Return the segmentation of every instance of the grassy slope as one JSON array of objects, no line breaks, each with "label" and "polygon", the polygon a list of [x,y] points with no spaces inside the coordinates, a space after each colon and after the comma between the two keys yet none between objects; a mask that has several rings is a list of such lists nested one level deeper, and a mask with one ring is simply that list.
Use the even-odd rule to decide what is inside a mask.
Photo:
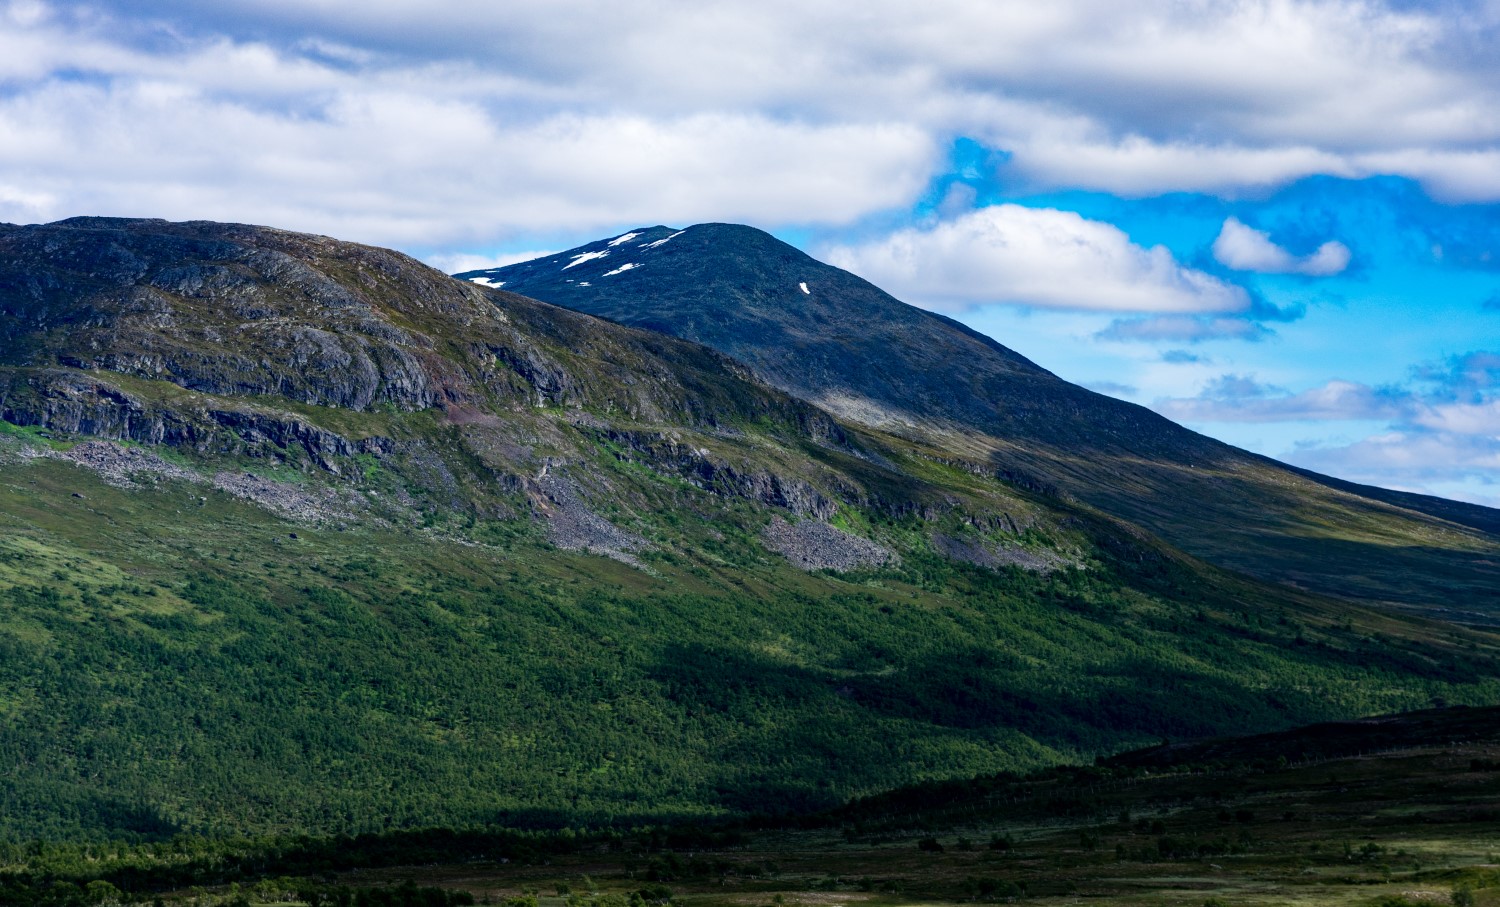
[{"label": "grassy slope", "polygon": [[1114,561],[1101,549],[1090,568],[1046,576],[975,569],[931,555],[919,523],[846,508],[841,516],[903,550],[901,567],[842,576],[795,572],[755,541],[767,509],[712,496],[597,445],[594,461],[624,505],[614,518],[656,542],[643,571],[600,557],[553,550],[529,522],[429,516],[426,530],[320,529],[291,523],[204,486],[173,482],[123,491],[61,461],[10,462],[0,473],[0,750],[16,769],[3,780],[6,832],[10,837],[357,830],[436,824],[553,822],[809,809],[912,781],[1084,759],[1129,743],[1411,707],[1436,696],[1479,703],[1497,698],[1492,638],[1476,632],[1399,620],[1257,586],[1182,560]]}]

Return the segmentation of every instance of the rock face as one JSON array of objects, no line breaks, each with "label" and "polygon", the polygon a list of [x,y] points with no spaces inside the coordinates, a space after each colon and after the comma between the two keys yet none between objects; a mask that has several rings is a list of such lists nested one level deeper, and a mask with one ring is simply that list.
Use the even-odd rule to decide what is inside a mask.
[{"label": "rock face", "polygon": [[[1388,603],[1447,608],[1442,583],[1412,582],[1415,576],[1459,576],[1477,598],[1500,603],[1500,561],[1485,553],[1500,543],[1500,510],[1360,486],[1301,471],[1196,434],[1145,409],[1070,384],[995,341],[942,316],[904,304],[854,275],[821,263],[760,230],[730,224],[703,224],[680,230],[652,226],[530,262],[459,274],[570,308],[703,343],[734,358],[765,381],[846,420],[943,450],[949,463],[968,472],[999,478],[1025,491],[1102,510],[1221,566],[1331,594]],[[1350,534],[1331,526],[1369,527]]]},{"label": "rock face", "polygon": [[150,451],[102,441],[80,443],[64,451],[27,451],[27,457],[45,457],[72,463],[97,474],[108,484],[122,488],[139,488],[142,482],[169,480],[203,485],[258,505],[296,522],[322,524],[372,522],[362,502],[350,495],[319,487],[311,488],[273,480],[250,473],[220,472],[210,475],[169,462]]},{"label": "rock face", "polygon": [[[629,328],[445,275],[396,252],[268,228],[229,224],[78,218],[40,226],[0,225],[0,421],[91,442],[46,453],[125,482],[134,473],[212,486],[299,520],[375,518],[339,493],[321,497],[256,478],[239,461],[316,471],[343,485],[365,485],[381,474],[406,508],[468,511],[480,517],[532,515],[559,548],[590,551],[633,563],[645,540],[604,518],[595,502],[629,495],[597,470],[601,451],[613,451],[616,461],[680,480],[705,493],[825,520],[844,502],[877,503],[894,513],[921,510],[925,485],[860,446],[829,414],[758,382],[744,367],[700,345]],[[167,445],[198,458],[190,470],[119,444]],[[811,450],[846,461],[851,468],[832,467],[809,458]]]},{"label": "rock face", "polygon": [[549,474],[535,481],[532,502],[546,522],[550,538],[557,547],[567,550],[582,550],[600,554],[634,565],[640,564],[632,553],[647,547],[646,542],[637,535],[612,524],[590,509],[581,496],[576,483],[564,477]]},{"label": "rock face", "polygon": [[[78,218],[41,226],[0,226],[0,365],[9,381],[0,401],[15,418],[75,420],[81,428],[137,438],[170,428],[131,422],[143,405],[104,380],[89,388],[79,373],[124,375],[217,397],[266,398],[358,412],[500,407],[584,406],[649,420],[696,423],[760,413],[827,423],[826,416],[749,383],[737,369],[701,347],[605,325],[525,298],[456,281],[400,253],[273,229],[227,224]],[[61,367],[48,384],[35,370]],[[41,399],[27,399],[26,383]]]},{"label": "rock face", "polygon": [[1029,549],[1018,546],[1003,546],[972,539],[961,538],[942,533],[934,533],[932,546],[940,553],[951,559],[993,569],[1013,566],[1033,572],[1046,573],[1075,563],[1054,551]]},{"label": "rock face", "polygon": [[762,538],[768,548],[782,555],[795,566],[804,570],[822,570],[845,571],[863,567],[883,566],[896,560],[895,553],[882,545],[816,520],[803,520],[793,524],[776,516],[763,532]]}]

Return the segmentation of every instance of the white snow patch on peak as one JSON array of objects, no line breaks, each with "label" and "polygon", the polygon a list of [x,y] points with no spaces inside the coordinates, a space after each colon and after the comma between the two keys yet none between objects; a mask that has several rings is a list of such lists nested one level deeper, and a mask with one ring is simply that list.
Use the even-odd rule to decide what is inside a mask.
[{"label": "white snow patch on peak", "polygon": [[621,266],[604,274],[605,277],[616,275],[640,266],[638,263],[633,262],[629,262]]},{"label": "white snow patch on peak", "polygon": [[802,282],[798,284],[800,288],[803,293],[810,295],[810,290],[806,282]]},{"label": "white snow patch on peak", "polygon": [[469,278],[470,282],[493,288],[500,288],[505,285],[505,281],[497,280],[483,276],[479,276]]},{"label": "white snow patch on peak", "polygon": [[627,242],[640,235],[638,232],[629,232],[616,238],[608,243],[608,247],[614,247]]},{"label": "white snow patch on peak", "polygon": [[603,258],[608,256],[609,252],[605,250],[582,253],[572,256],[572,261],[563,267],[563,271],[590,260]]},{"label": "white snow patch on peak", "polygon": [[641,249],[651,249],[662,245],[674,238],[681,235],[684,231],[679,231],[664,238],[644,245]]}]

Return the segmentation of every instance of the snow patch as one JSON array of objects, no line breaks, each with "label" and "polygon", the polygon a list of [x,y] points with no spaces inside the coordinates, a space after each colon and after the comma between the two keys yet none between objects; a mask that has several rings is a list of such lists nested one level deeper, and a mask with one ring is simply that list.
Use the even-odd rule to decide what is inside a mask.
[{"label": "snow patch", "polygon": [[608,247],[614,247],[631,240],[640,235],[638,232],[630,232],[616,238],[608,243]]},{"label": "snow patch", "polygon": [[616,275],[640,266],[638,263],[630,262],[619,267],[604,274],[605,277]]},{"label": "snow patch", "polygon": [[505,285],[505,281],[495,280],[488,277],[481,276],[468,278],[471,282],[493,288],[500,288]]},{"label": "snow patch", "polygon": [[572,256],[573,260],[569,264],[564,266],[562,270],[566,270],[590,260],[599,259],[609,256],[609,252],[605,249],[600,251],[582,253]]},{"label": "snow patch", "polygon": [[800,282],[799,286],[801,290],[804,294],[810,295],[810,290],[806,282]]},{"label": "snow patch", "polygon": [[663,239],[652,242],[642,246],[642,249],[650,249],[658,247],[664,244],[674,238],[681,235],[684,231],[678,231]]}]

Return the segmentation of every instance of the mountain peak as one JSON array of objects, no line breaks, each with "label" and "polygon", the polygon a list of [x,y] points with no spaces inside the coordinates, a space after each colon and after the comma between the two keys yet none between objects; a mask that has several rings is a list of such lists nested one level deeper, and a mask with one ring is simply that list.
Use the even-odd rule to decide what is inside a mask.
[{"label": "mountain peak", "polygon": [[[855,275],[832,267],[754,227],[706,223],[675,232],[663,227],[634,231],[534,261],[457,275],[622,323],[700,342],[742,362],[768,383],[851,421],[949,451],[964,468],[1074,498],[1160,535],[1183,549],[1220,565],[1341,595],[1374,600],[1439,599],[1414,588],[1409,576],[1420,569],[1372,537],[1354,543],[1313,513],[1319,506],[1359,525],[1373,512],[1404,525],[1397,533],[1419,548],[1424,531],[1494,532],[1496,513],[1484,508],[1349,485],[1288,467],[1190,431],[1145,408],[1068,383],[999,343],[948,318],[904,303]],[[1485,590],[1500,589],[1500,571],[1479,559],[1456,554],[1455,570],[1482,573]],[[1349,558],[1367,545],[1371,546],[1354,570]]]},{"label": "mountain peak", "polygon": [[709,345],[749,364],[765,380],[844,416],[886,428],[951,421],[963,424],[1000,414],[984,392],[953,394],[951,363],[978,364],[983,371],[1061,383],[1024,357],[946,318],[900,302],[858,276],[822,263],[766,232],[746,225],[709,223],[674,231],[664,227],[637,230],[533,261],[455,275],[634,326],[660,331]]}]

